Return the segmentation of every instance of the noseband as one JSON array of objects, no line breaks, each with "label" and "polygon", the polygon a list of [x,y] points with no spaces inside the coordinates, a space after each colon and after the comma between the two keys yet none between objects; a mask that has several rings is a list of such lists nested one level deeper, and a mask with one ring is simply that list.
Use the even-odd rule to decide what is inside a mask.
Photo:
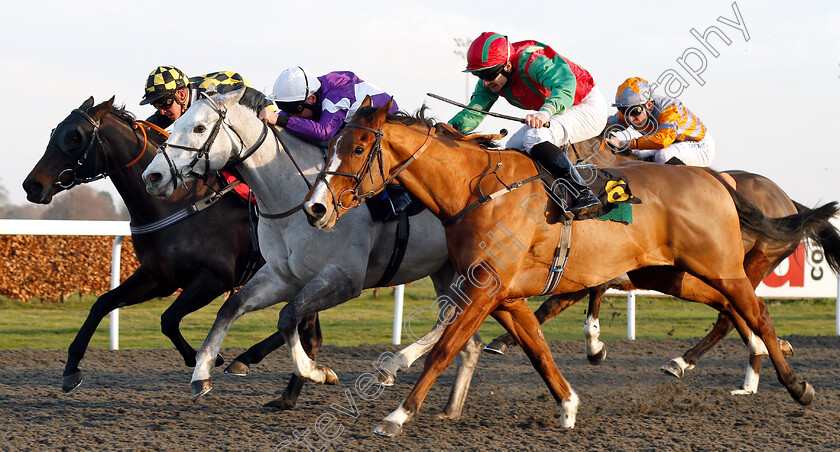
[{"label": "noseband", "polygon": [[[174,188],[185,182],[185,176],[193,176],[206,182],[210,169],[209,156],[210,150],[222,127],[226,126],[230,129],[240,142],[240,152],[228,162],[226,166],[234,166],[245,160],[261,146],[267,136],[268,128],[264,123],[260,136],[254,145],[243,151],[245,144],[243,139],[230,123],[225,121],[226,109],[221,108],[206,92],[199,93],[205,98],[220,117],[214,124],[208,138],[202,146],[198,148],[174,144],[166,142],[158,148],[157,153],[163,155],[169,167],[172,178]],[[179,171],[165,151],[167,147],[185,150],[196,153],[190,163]],[[203,173],[196,173],[195,167],[203,157],[205,164],[205,169]]]},{"label": "noseband", "polygon": [[[362,168],[355,174],[351,173],[325,170],[317,177],[325,183],[332,198],[333,204],[341,209],[347,210],[354,207],[366,199],[374,196],[394,179],[425,151],[435,134],[435,129],[430,127],[426,139],[419,149],[412,154],[409,158],[398,166],[389,177],[385,178],[382,157],[381,141],[384,135],[380,127],[379,130],[347,122],[344,127],[361,129],[374,134],[375,140]],[[332,187],[326,179],[326,175],[349,177],[355,181],[355,187],[343,191],[337,198]],[[365,177],[369,177],[372,184],[373,178],[372,166],[375,159],[379,165],[380,175],[383,180],[378,186],[363,193],[361,191],[361,185]],[[352,196],[350,203],[345,205],[340,201],[347,192]]]}]

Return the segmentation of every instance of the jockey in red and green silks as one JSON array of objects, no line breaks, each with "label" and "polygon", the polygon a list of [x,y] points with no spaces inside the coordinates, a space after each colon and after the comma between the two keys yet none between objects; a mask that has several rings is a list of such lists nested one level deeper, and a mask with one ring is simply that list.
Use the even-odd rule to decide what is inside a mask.
[{"label": "jockey in red and green silks", "polygon": [[[507,143],[508,147],[526,151],[556,176],[564,181],[576,200],[570,211],[582,217],[599,209],[600,203],[577,172],[566,155],[564,148],[567,144],[580,142],[599,135],[607,123],[607,103],[588,71],[554,51],[551,47],[533,40],[509,43],[507,37],[496,33],[484,32],[472,43],[468,52],[468,65],[466,70],[480,77],[468,107],[488,111],[500,96],[515,106],[533,112],[526,115],[526,125],[512,135]],[[486,115],[481,113],[463,109],[448,122],[461,132],[469,133],[479,125]]]}]

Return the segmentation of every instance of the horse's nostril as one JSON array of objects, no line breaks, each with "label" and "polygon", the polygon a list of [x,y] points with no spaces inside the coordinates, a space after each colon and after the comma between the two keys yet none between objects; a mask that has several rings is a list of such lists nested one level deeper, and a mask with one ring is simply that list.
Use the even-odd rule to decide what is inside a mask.
[{"label": "horse's nostril", "polygon": [[150,173],[148,177],[151,182],[157,182],[162,179],[162,177],[160,173]]},{"label": "horse's nostril", "polygon": [[43,185],[36,181],[27,181],[24,185],[24,189],[27,194],[31,196],[35,196],[40,194],[43,190]]},{"label": "horse's nostril", "polygon": [[319,218],[323,217],[326,213],[326,207],[322,204],[318,203],[314,203],[311,207],[311,211],[313,215],[317,216]]}]

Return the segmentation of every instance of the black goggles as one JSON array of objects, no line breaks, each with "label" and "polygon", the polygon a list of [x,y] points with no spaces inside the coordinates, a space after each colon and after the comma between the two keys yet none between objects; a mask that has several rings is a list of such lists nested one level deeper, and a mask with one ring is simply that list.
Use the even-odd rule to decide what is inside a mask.
[{"label": "black goggles", "polygon": [[296,114],[301,114],[306,106],[305,101],[282,102],[278,101],[274,101],[275,105],[282,111],[291,115]]},{"label": "black goggles", "polygon": [[636,106],[622,107],[618,107],[618,111],[625,116],[638,116],[644,111],[644,107],[641,105],[634,105]]},{"label": "black goggles", "polygon": [[162,99],[160,99],[153,102],[152,101],[152,106],[156,109],[166,109],[170,108],[173,104],[174,102],[174,98],[170,96],[167,97]]},{"label": "black goggles", "polygon": [[500,65],[495,67],[486,69],[479,71],[473,73],[480,79],[484,81],[492,81],[496,79],[502,71],[505,65]]}]

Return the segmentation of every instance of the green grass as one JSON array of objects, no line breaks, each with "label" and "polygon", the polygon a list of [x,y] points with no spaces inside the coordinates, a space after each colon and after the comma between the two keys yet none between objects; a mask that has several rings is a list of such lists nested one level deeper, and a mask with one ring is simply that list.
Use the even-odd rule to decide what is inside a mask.
[{"label": "green grass", "polygon": [[[95,297],[74,295],[63,303],[45,302],[18,302],[0,298],[0,349],[66,349],[82,324]],[[376,298],[371,291],[365,291],[360,298],[323,313],[321,319],[325,343],[347,346],[369,343],[389,343],[391,339],[393,315],[393,289],[380,289]],[[636,338],[681,338],[700,337],[707,334],[718,313],[703,305],[668,298],[636,297]],[[834,335],[834,299],[812,300],[766,300],[779,335]],[[120,348],[171,348],[171,342],[160,333],[160,316],[170,304],[170,299],[152,301],[120,310]],[[224,347],[248,347],[274,332],[280,305],[264,310],[247,314],[235,323],[225,340]],[[415,312],[411,322],[411,330],[420,335],[430,328],[437,314],[430,309],[435,297],[431,282],[427,279],[406,287],[404,318]],[[544,332],[547,340],[581,340],[586,307],[585,301],[579,303],[545,325]],[[626,301],[624,297],[606,297],[601,309],[602,340],[626,338]],[[202,343],[224,299],[219,298],[210,305],[184,319],[181,326],[183,335],[196,348]],[[109,345],[109,319],[105,317],[93,337],[90,347],[106,349]],[[503,332],[502,327],[490,318],[479,330],[486,342]],[[527,303],[535,310],[542,301],[536,298]],[[413,339],[403,332],[402,343],[408,343]]]}]

